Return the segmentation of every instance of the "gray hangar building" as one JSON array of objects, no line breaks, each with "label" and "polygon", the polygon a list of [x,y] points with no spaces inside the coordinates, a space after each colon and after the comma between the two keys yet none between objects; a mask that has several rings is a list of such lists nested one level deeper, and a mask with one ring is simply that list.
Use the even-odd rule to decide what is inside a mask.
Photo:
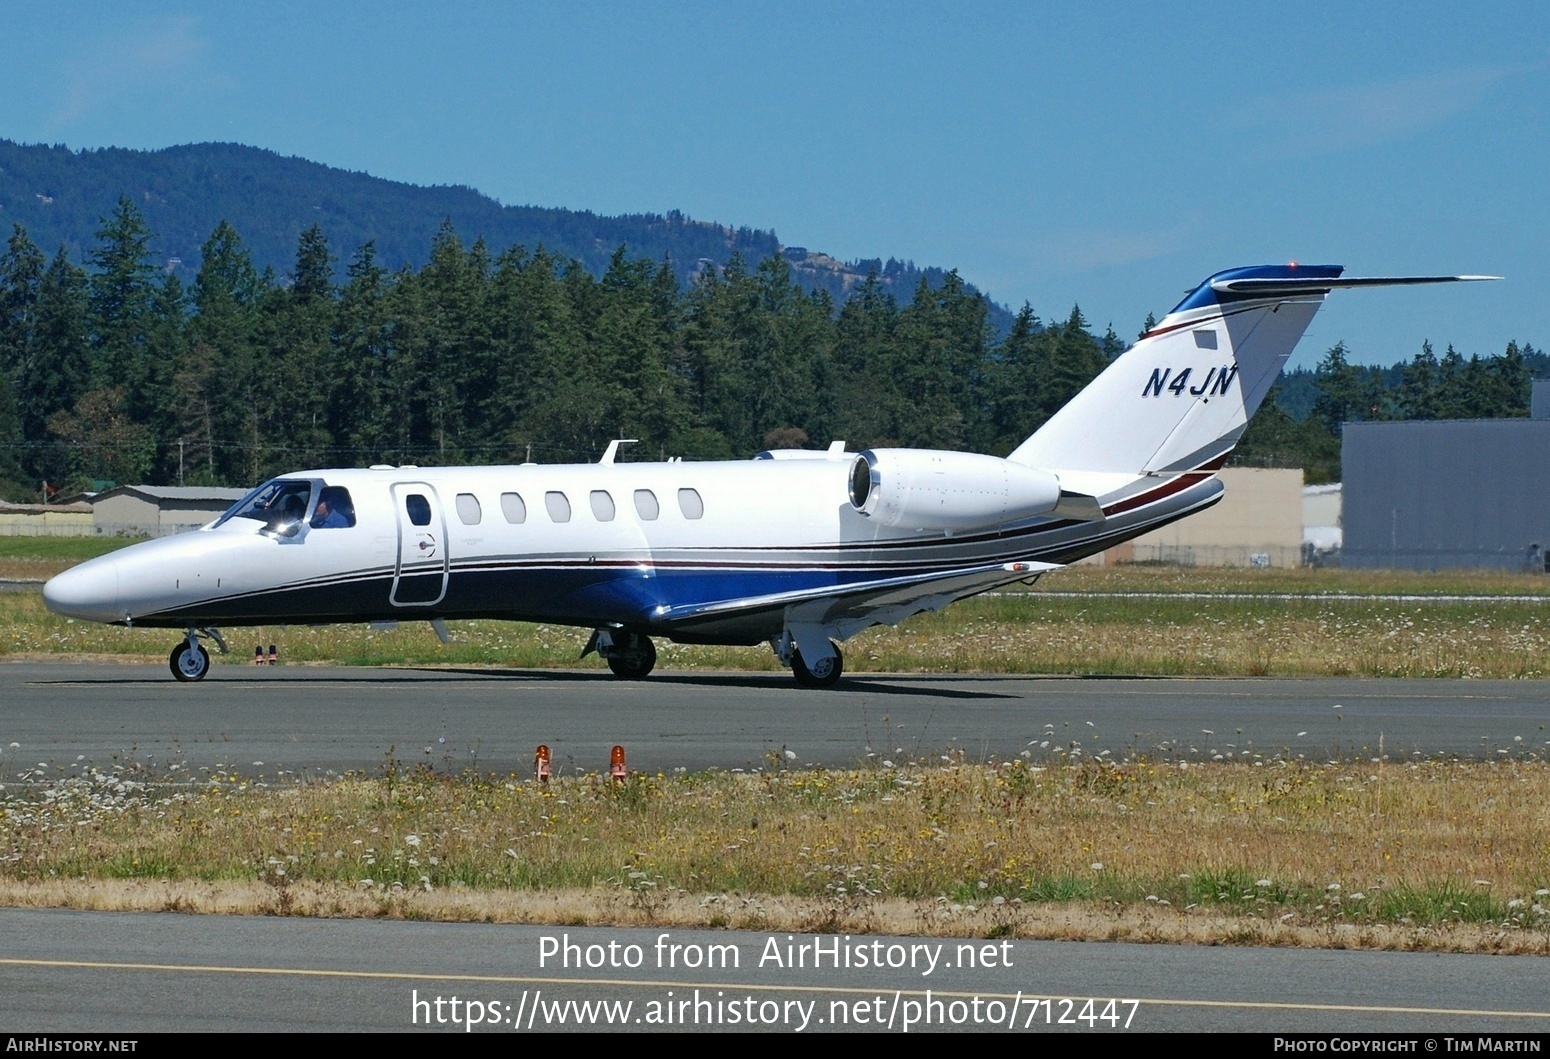
[{"label": "gray hangar building", "polygon": [[1550,546],[1550,418],[1346,423],[1342,439],[1343,533],[1342,566],[1356,568],[1545,570],[1544,553]]}]

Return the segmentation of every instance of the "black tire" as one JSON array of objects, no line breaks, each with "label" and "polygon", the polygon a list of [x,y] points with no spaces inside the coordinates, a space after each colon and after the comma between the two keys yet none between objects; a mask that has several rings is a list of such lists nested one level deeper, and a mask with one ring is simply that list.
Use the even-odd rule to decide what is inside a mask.
[{"label": "black tire", "polygon": [[843,656],[838,646],[831,644],[834,652],[833,657],[819,664],[816,670],[809,668],[802,658],[799,651],[793,653],[792,660],[793,674],[798,684],[805,687],[822,688],[833,687],[839,680],[843,671]]},{"label": "black tire", "polygon": [[651,673],[655,666],[657,657],[655,647],[649,637],[640,634],[630,633],[624,645],[615,645],[606,661],[613,674],[620,679],[636,680],[643,679]]},{"label": "black tire", "polygon": [[174,647],[169,657],[169,666],[174,677],[181,682],[194,682],[204,679],[210,669],[210,659],[207,650],[197,642],[193,644],[184,641]]}]

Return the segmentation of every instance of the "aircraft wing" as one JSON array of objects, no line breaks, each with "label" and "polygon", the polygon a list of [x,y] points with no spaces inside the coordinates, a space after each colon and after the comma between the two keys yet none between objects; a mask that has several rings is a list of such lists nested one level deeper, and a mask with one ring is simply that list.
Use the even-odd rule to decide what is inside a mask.
[{"label": "aircraft wing", "polygon": [[835,627],[843,639],[874,624],[896,624],[915,614],[940,609],[952,602],[1013,581],[1033,578],[1061,565],[1041,562],[1019,561],[833,586],[673,607],[657,612],[657,626],[680,642],[759,642],[770,637],[768,630],[793,618]]}]

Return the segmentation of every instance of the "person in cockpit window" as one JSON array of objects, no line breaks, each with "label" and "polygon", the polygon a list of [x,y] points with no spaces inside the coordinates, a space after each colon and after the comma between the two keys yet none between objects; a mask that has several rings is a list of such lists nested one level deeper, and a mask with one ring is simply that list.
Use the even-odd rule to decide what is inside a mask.
[{"label": "person in cockpit window", "polygon": [[310,523],[313,528],[347,528],[353,525],[353,521],[348,512],[348,497],[342,489],[328,488],[322,491]]}]

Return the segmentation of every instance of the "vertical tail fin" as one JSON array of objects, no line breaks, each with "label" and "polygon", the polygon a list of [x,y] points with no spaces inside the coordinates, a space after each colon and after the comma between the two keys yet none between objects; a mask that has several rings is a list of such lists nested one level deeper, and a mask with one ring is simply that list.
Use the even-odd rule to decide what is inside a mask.
[{"label": "vertical tail fin", "polygon": [[1230,453],[1325,297],[1331,289],[1497,278],[1480,276],[1341,278],[1343,267],[1294,265],[1251,266],[1219,273],[1206,280],[1009,456],[1011,460],[1049,470],[1148,475],[1177,473],[1211,466]]}]

